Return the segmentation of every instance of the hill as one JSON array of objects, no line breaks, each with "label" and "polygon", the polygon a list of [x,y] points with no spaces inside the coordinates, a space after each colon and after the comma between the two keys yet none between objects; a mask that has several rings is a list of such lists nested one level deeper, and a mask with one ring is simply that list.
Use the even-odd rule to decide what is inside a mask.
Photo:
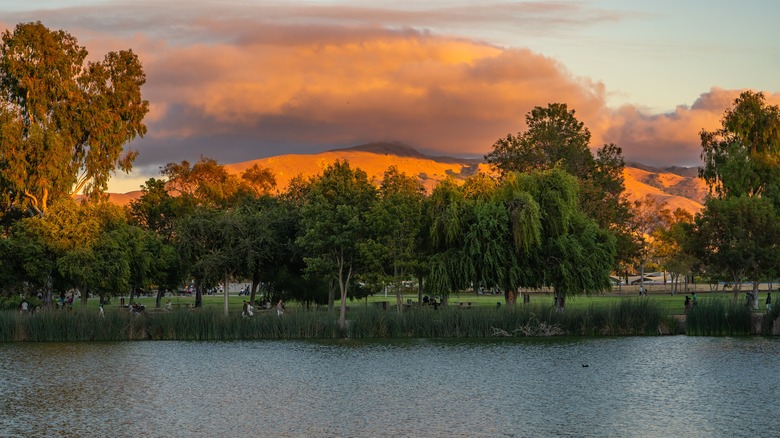
[{"label": "hill", "polygon": [[[394,164],[404,174],[417,176],[428,192],[449,175],[460,181],[478,172],[491,173],[490,167],[481,159],[428,156],[405,144],[393,142],[361,144],[350,148],[336,149],[316,154],[289,154],[224,165],[231,173],[239,173],[256,164],[272,170],[276,178],[277,188],[280,192],[286,189],[291,179],[298,175],[308,177],[320,174],[330,165],[338,160],[346,160],[353,166],[364,170],[375,183],[379,184],[387,168]],[[648,195],[661,199],[671,209],[682,208],[694,213],[701,210],[707,191],[703,181],[697,177],[697,169],[677,167],[659,169],[637,163],[627,163],[624,173],[627,196],[631,201],[643,198]],[[111,194],[112,202],[124,204],[138,196],[140,191],[121,195]]]},{"label": "hill", "polygon": [[225,165],[230,172],[239,173],[256,164],[271,169],[275,173],[278,191],[284,191],[292,178],[298,175],[313,176],[321,173],[330,165],[338,160],[346,160],[354,167],[358,167],[367,173],[369,178],[378,184],[383,177],[384,173],[391,165],[395,165],[401,172],[417,176],[427,191],[431,191],[433,187],[449,175],[462,180],[480,171],[489,172],[489,167],[480,160],[445,157],[430,157],[422,154],[408,146],[396,143],[372,143],[351,148],[332,150],[317,154],[290,154]]}]

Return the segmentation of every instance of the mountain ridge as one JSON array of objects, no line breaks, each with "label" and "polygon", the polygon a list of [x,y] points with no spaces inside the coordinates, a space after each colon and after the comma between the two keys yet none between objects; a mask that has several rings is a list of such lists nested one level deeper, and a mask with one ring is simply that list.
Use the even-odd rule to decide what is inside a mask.
[{"label": "mountain ridge", "polygon": [[[494,173],[484,159],[435,156],[426,155],[413,147],[400,142],[372,142],[345,148],[338,148],[315,154],[286,154],[224,165],[230,173],[238,174],[256,164],[271,170],[276,178],[278,192],[284,191],[293,177],[300,175],[307,177],[318,175],[337,160],[346,160],[354,167],[358,167],[367,173],[369,178],[378,185],[388,166],[395,165],[400,172],[416,176],[428,192],[448,176],[460,181],[479,172]],[[673,166],[666,168],[659,168],[631,162],[626,164],[624,175],[627,198],[632,202],[649,196],[666,203],[671,210],[681,208],[694,214],[700,211],[707,193],[706,186],[698,176],[698,169]],[[109,194],[111,202],[125,204],[141,195],[139,191],[122,194]]]}]

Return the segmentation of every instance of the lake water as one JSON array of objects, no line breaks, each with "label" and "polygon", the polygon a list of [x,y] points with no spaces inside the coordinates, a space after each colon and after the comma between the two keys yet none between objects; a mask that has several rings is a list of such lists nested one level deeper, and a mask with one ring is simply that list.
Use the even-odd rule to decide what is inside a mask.
[{"label": "lake water", "polygon": [[778,366],[780,362],[780,340],[764,338],[714,338],[674,336],[603,339],[562,338],[514,341],[441,341],[437,340],[300,342],[164,342],[0,344],[0,436],[167,436],[364,437],[418,436],[439,437],[639,436],[643,437],[700,436],[780,436]]}]

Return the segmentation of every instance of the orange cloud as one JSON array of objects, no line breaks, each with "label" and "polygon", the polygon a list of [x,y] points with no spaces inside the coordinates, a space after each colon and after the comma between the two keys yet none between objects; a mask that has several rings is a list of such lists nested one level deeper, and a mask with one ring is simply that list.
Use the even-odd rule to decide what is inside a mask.
[{"label": "orange cloud", "polygon": [[[148,77],[143,96],[151,102],[147,136],[132,145],[140,151],[138,166],[148,166],[206,155],[223,162],[234,162],[287,153],[304,153],[374,141],[402,141],[429,153],[459,155],[484,155],[498,138],[524,130],[524,117],[533,107],[555,102],[566,103],[593,133],[593,147],[612,141],[623,148],[626,159],[657,165],[696,165],[700,154],[698,131],[716,129],[724,111],[740,91],[712,88],[689,106],[680,105],[672,114],[649,114],[633,106],[607,108],[607,84],[571,74],[561,62],[524,48],[505,48],[470,39],[436,34],[398,25],[408,22],[432,25],[437,21],[484,23],[495,21],[495,15],[482,16],[478,7],[455,7],[433,12],[381,11],[359,8],[299,7],[292,12],[279,5],[224,14],[199,12],[195,7],[183,10],[164,3],[144,11],[143,20],[129,20],[122,14],[88,23],[88,10],[57,12],[73,21],[64,27],[88,47],[92,57],[130,47],[140,56]],[[549,3],[498,4],[513,19],[497,24],[533,17],[529,27],[555,31],[587,22],[610,22],[620,18],[608,12]],[[780,101],[779,94],[768,94],[770,104]],[[363,25],[375,16],[383,25]],[[44,21],[49,13],[41,12]]]},{"label": "orange cloud", "polygon": [[335,29],[319,29],[326,36],[319,36],[316,29],[305,29],[310,38],[303,40],[299,33],[288,30],[242,38],[241,44],[221,44],[154,47],[154,52],[142,57],[148,76],[145,96],[153,102],[165,102],[156,105],[148,136],[152,143],[187,143],[204,154],[210,154],[209,145],[195,143],[214,140],[217,136],[242,137],[230,155],[230,145],[220,145],[215,151],[229,155],[218,160],[250,159],[273,154],[311,150],[377,140],[399,140],[429,151],[454,154],[485,154],[497,138],[522,129],[524,116],[533,106],[566,101],[585,120],[600,120],[604,111],[604,85],[572,76],[559,62],[525,49],[506,49],[464,39],[433,36],[422,32],[371,28],[343,30],[334,38]]}]

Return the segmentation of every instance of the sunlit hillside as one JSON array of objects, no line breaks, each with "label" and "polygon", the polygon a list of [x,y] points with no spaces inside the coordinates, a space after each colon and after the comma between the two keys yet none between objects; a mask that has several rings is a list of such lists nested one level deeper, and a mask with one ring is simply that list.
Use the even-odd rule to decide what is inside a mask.
[{"label": "sunlit hillside", "polygon": [[703,181],[697,177],[682,176],[674,173],[657,170],[653,171],[644,170],[636,167],[627,166],[624,171],[625,185],[628,198],[632,201],[642,199],[648,195],[660,199],[671,210],[681,208],[695,214],[701,210],[707,191],[706,187]]},{"label": "sunlit hillside", "polygon": [[400,172],[418,177],[427,191],[431,191],[433,187],[449,175],[460,181],[480,171],[489,172],[488,166],[478,160],[461,159],[446,157],[428,157],[407,146],[390,143],[377,143],[341,150],[334,150],[312,155],[283,155],[226,165],[229,171],[239,173],[255,164],[272,169],[276,177],[278,191],[284,191],[292,178],[298,175],[311,176],[320,174],[330,165],[339,160],[347,160],[352,167],[357,167],[366,172],[369,178],[377,184],[381,181],[385,172],[390,166],[395,165]]},{"label": "sunlit hillside", "polygon": [[[395,143],[372,143],[351,148],[324,152],[317,154],[289,154],[224,165],[229,171],[237,174],[256,164],[272,170],[276,178],[278,192],[284,192],[292,178],[299,175],[310,177],[320,174],[330,165],[338,160],[347,160],[351,166],[361,168],[377,185],[382,180],[384,172],[393,164],[400,172],[417,176],[428,192],[449,175],[460,181],[478,172],[490,172],[490,167],[479,159],[470,159],[426,156],[406,145]],[[659,198],[671,209],[682,208],[693,213],[700,211],[706,194],[704,183],[695,176],[695,169],[675,168],[668,171],[630,163],[624,171],[626,189],[629,200],[641,199],[648,195]],[[111,194],[111,201],[120,204],[125,204],[138,196],[140,191],[124,194]]]}]

